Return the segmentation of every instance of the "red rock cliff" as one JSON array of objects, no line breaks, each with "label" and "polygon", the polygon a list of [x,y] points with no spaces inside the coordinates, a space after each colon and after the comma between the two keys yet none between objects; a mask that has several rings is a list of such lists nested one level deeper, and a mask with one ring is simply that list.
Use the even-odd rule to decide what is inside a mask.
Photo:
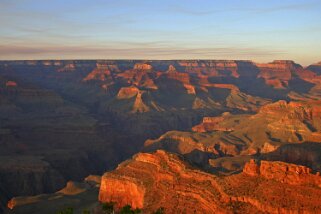
[{"label": "red rock cliff", "polygon": [[[247,213],[313,213],[321,208],[321,203],[318,199],[321,193],[320,187],[310,186],[303,182],[295,183],[299,186],[294,188],[286,181],[267,177],[272,173],[285,173],[283,165],[279,163],[274,167],[275,162],[263,162],[259,170],[258,165],[253,160],[244,168],[244,173],[223,177],[219,177],[194,169],[175,155],[159,150],[152,154],[144,153],[140,153],[134,156],[133,159],[120,164],[116,170],[105,174],[102,178],[102,184],[100,189],[99,200],[102,202],[114,201],[118,207],[129,204],[136,208],[142,208],[144,213],[151,213],[163,206],[166,213],[234,213],[240,211]],[[306,168],[297,166],[306,173],[309,173]],[[267,179],[261,179],[258,175],[266,176]],[[286,172],[292,172],[292,166]],[[287,191],[287,195],[282,193]]]},{"label": "red rock cliff", "polygon": [[261,176],[268,179],[273,179],[281,182],[296,185],[315,185],[321,188],[321,177],[319,172],[314,174],[313,174],[311,169],[307,167],[277,161],[273,162],[269,161],[262,161],[259,163],[253,160],[246,164],[242,172],[252,176]]}]

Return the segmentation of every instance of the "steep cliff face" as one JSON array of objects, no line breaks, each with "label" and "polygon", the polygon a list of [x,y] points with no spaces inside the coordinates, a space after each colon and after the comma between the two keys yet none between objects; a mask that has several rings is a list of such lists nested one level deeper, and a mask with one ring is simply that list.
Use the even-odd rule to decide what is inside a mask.
[{"label": "steep cliff face", "polygon": [[[251,162],[245,166],[244,173],[223,177],[217,177],[192,168],[175,155],[167,153],[163,151],[157,151],[152,154],[140,153],[133,157],[133,159],[122,163],[116,170],[106,173],[102,178],[102,184],[100,188],[99,199],[102,202],[115,202],[118,207],[128,204],[143,209],[143,211],[149,213],[155,211],[160,207],[164,208],[165,212],[171,213],[175,212],[198,213],[233,213],[241,210],[246,213],[256,213],[260,212],[277,213],[294,213],[298,212],[313,213],[321,208],[321,204],[317,197],[321,192],[319,187],[306,185],[308,180],[308,184],[312,180],[319,184],[321,176],[309,174],[307,168],[279,162],[261,162],[261,168],[253,162]],[[307,174],[301,174],[304,178],[299,180],[299,182],[289,182],[295,180],[298,176],[290,174],[294,171],[292,169],[301,169]],[[285,172],[289,172],[289,179],[277,179],[282,176]],[[283,192],[288,193],[275,195],[274,191]],[[288,166],[288,171],[283,167]],[[308,190],[309,195],[305,196]]]},{"label": "steep cliff face", "polygon": [[229,209],[224,204],[219,206],[221,197],[210,184],[215,181],[211,176],[192,169],[181,161],[174,155],[169,154],[162,151],[158,151],[153,154],[138,154],[131,160],[120,165],[115,171],[105,174],[102,178],[102,184],[100,189],[99,198],[101,202],[115,201],[118,208],[125,204],[129,204],[135,207],[142,208],[144,212],[150,213],[163,206],[166,212],[170,213],[177,212],[179,213],[184,212],[208,213],[219,212],[223,212],[224,208]]},{"label": "steep cliff face", "polygon": [[276,162],[264,161],[256,162],[253,158],[249,163],[246,164],[242,172],[252,176],[261,176],[267,179],[272,179],[284,183],[295,185],[313,185],[321,188],[321,179],[320,172],[313,174],[311,169],[307,167],[298,165],[281,162],[275,161]]},{"label": "steep cliff face", "polygon": [[145,191],[145,187],[137,180],[128,178],[120,177],[115,177],[114,179],[112,174],[108,175],[105,174],[101,184],[99,195],[99,200],[102,202],[118,201],[117,202],[118,209],[129,204],[135,209],[138,208],[143,208],[144,202]]},{"label": "steep cliff face", "polygon": [[258,77],[264,79],[266,84],[278,89],[283,89],[289,86],[289,80],[291,80],[296,71],[300,69],[304,69],[299,65],[291,61],[276,60],[271,63],[265,64],[256,64],[260,70]]},{"label": "steep cliff face", "polygon": [[202,73],[206,74],[210,76],[228,76],[232,77],[237,78],[241,75],[238,71],[248,64],[250,68],[253,62],[247,61],[223,60],[207,60],[209,61],[197,60],[193,61],[191,60],[187,60],[185,61],[179,61],[178,64],[183,67],[184,67],[186,72],[193,73]]}]

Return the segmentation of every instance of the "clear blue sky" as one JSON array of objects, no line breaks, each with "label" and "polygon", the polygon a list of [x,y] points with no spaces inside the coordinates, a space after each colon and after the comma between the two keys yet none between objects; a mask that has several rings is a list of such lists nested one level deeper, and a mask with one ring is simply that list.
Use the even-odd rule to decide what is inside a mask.
[{"label": "clear blue sky", "polygon": [[74,58],[85,59],[101,58],[120,59],[213,59],[250,59],[261,62],[266,62],[275,59],[292,59],[304,65],[321,61],[321,0],[255,0],[226,0],[222,1],[208,0],[52,0],[0,0],[0,59],[70,59]]}]

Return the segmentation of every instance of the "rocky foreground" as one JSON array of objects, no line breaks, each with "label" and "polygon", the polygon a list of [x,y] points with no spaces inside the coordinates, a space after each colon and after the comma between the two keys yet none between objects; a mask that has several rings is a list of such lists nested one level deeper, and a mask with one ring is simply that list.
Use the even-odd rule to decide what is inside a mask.
[{"label": "rocky foreground", "polygon": [[[321,177],[319,172],[315,173],[308,167],[276,161],[262,161],[253,159],[248,162],[241,173],[227,176],[216,176],[202,171],[187,163],[182,157],[161,150],[151,153],[138,153],[131,159],[119,165],[116,170],[105,173],[102,177],[92,176],[87,178],[85,184],[78,184],[71,182],[62,190],[52,195],[46,195],[31,197],[21,197],[12,199],[7,205],[11,209],[10,213],[21,213],[25,212],[42,213],[46,208],[56,206],[56,210],[62,210],[67,206],[74,206],[77,211],[86,210],[92,213],[104,213],[101,204],[97,203],[97,196],[100,203],[114,202],[114,211],[118,211],[124,206],[129,205],[134,209],[138,209],[145,213],[152,213],[161,209],[166,213],[317,213],[321,208],[321,203],[319,199],[321,195]],[[55,213],[53,210],[46,213]]]},{"label": "rocky foreground", "polygon": [[142,208],[146,213],[150,213],[160,207],[164,207],[167,213],[233,213],[237,212],[244,213],[315,213],[321,209],[321,203],[319,199],[321,195],[321,180],[320,173],[314,174],[309,168],[281,162],[273,162],[263,161],[256,163],[252,159],[244,168],[243,173],[222,177],[212,175],[193,168],[180,159],[178,156],[159,150],[152,154],[140,153],[133,157],[133,159],[120,165],[115,171],[104,174],[100,188],[99,199],[102,202],[112,201],[117,202],[117,206],[121,207],[126,204],[130,204],[135,208]]}]

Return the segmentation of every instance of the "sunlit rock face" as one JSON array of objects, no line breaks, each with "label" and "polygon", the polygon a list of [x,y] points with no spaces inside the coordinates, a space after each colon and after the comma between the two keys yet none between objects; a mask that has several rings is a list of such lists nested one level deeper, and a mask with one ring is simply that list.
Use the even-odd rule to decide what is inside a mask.
[{"label": "sunlit rock face", "polygon": [[175,155],[169,154],[163,151],[158,151],[153,154],[140,153],[133,157],[133,159],[120,165],[115,171],[105,174],[102,178],[102,184],[100,189],[99,200],[103,202],[114,201],[119,208],[124,204],[129,204],[134,207],[142,208],[145,212],[149,213],[156,210],[160,207],[164,207],[166,211],[170,213],[183,211],[190,212],[195,210],[198,213],[208,213],[216,211],[222,212],[226,206],[218,207],[217,205],[221,197],[219,194],[214,191],[211,182],[215,182],[213,177],[197,170],[193,170],[187,165],[178,159]]},{"label": "sunlit rock face", "polygon": [[251,161],[244,166],[243,173],[253,176],[261,176],[267,179],[273,179],[281,182],[290,184],[295,185],[312,185],[320,187],[321,185],[321,179],[320,172],[315,173],[314,174],[310,168],[303,166],[281,162],[275,161],[256,161],[252,159]]},{"label": "sunlit rock face", "polygon": [[138,88],[134,87],[124,87],[120,89],[117,96],[118,99],[127,99],[131,98],[135,96],[140,92]]},{"label": "sunlit rock face", "polygon": [[147,63],[136,63],[134,67],[134,70],[138,70],[151,71],[153,69],[152,65],[151,65]]},{"label": "sunlit rock face", "polygon": [[258,77],[261,78],[265,79],[265,83],[275,88],[279,88],[280,89],[288,87],[289,82],[292,78],[294,74],[295,75],[296,71],[303,69],[301,66],[292,61],[288,60],[276,60],[271,63],[265,64],[256,64],[260,70]]},{"label": "sunlit rock face", "polygon": [[[121,164],[116,170],[104,174],[102,178],[102,184],[100,188],[99,199],[102,202],[115,202],[118,207],[128,204],[136,208],[141,208],[144,212],[151,213],[161,207],[167,212],[171,213],[176,212],[180,213],[184,211],[188,213],[232,213],[237,210],[241,210],[247,213],[253,213],[261,212],[276,213],[281,210],[284,213],[295,213],[301,211],[305,213],[313,213],[321,207],[321,204],[317,197],[320,193],[320,188],[312,187],[310,185],[320,185],[320,178],[319,174],[312,174],[309,168],[281,162],[275,162],[261,161],[260,165],[253,160],[246,164],[243,173],[223,177],[219,177],[194,169],[179,158],[178,156],[159,150],[152,154],[140,153],[136,155],[131,159]],[[285,191],[289,194],[279,194],[276,196],[274,191]],[[306,191],[311,193],[305,198]],[[305,200],[300,200],[302,196]]]}]

